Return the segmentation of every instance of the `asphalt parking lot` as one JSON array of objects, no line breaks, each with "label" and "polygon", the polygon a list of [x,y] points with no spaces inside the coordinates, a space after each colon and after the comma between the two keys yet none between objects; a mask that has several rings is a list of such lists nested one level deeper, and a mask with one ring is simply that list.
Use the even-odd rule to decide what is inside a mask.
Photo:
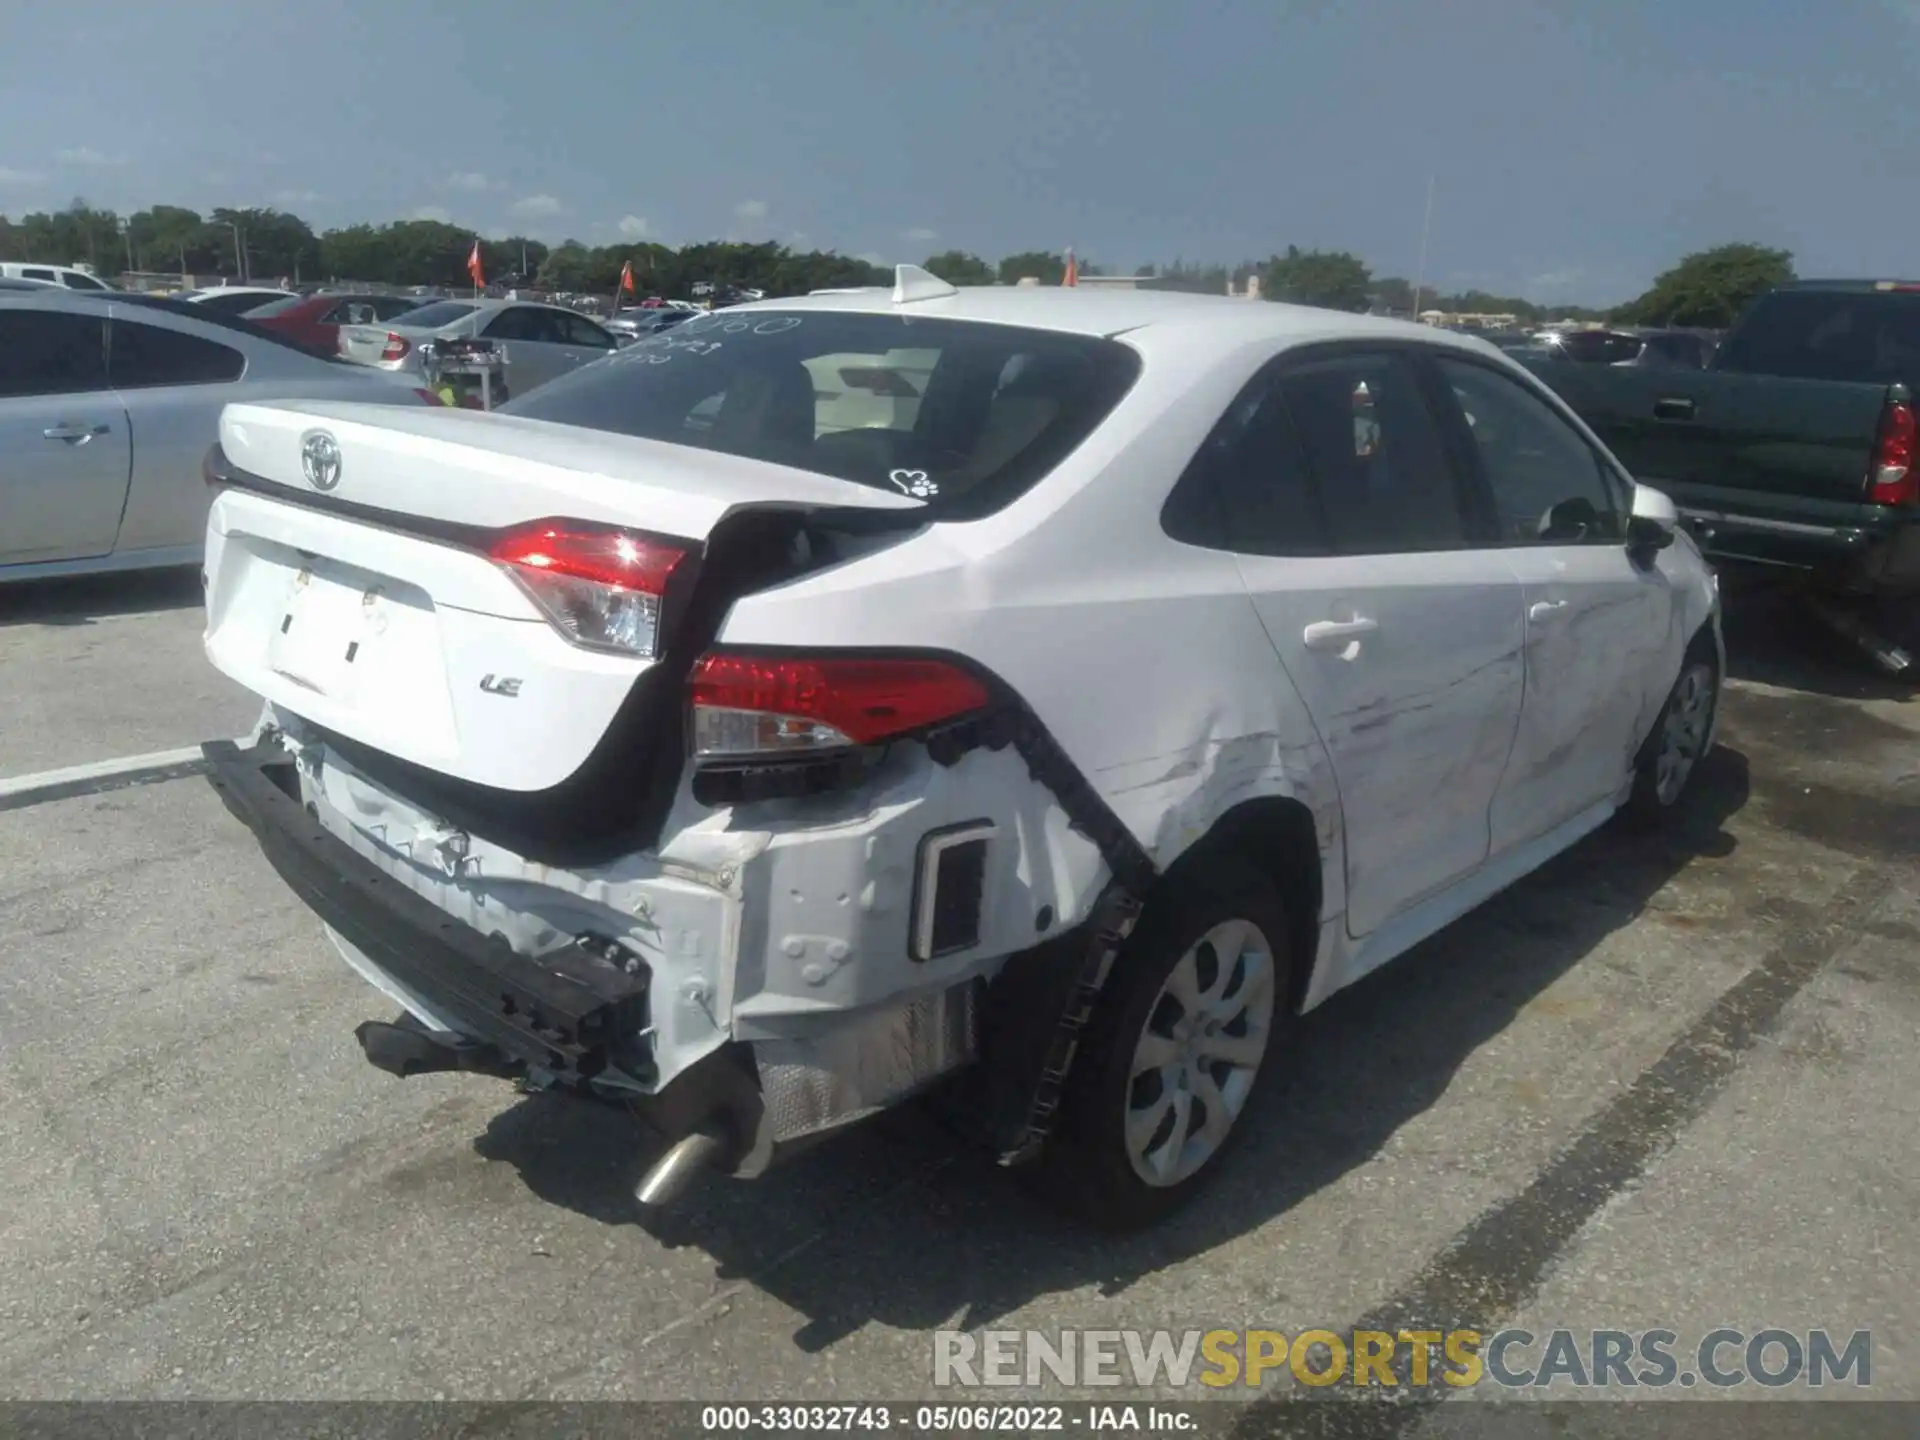
[{"label": "asphalt parking lot", "polygon": [[[1332,1328],[1460,1319],[1480,1327],[1872,1330],[1874,1397],[1920,1399],[1920,1161],[1912,1144],[1920,1055],[1920,698],[1823,658],[1821,638],[1759,601],[1730,625],[1734,679],[1689,825],[1654,841],[1611,827],[1310,1017],[1229,1169],[1203,1202],[1159,1231],[1121,1243],[1077,1233],[917,1112],[894,1115],[755,1184],[706,1183],[662,1234],[638,1226],[627,1193],[640,1139],[620,1112],[529,1096],[472,1076],[393,1080],[365,1064],[350,1031],[384,1009],[341,963],[202,780],[190,778],[0,809],[0,1276],[0,1398],[926,1399],[933,1329]],[[175,576],[0,593],[0,780],[244,733],[257,710],[200,659],[197,583]],[[1448,1429],[1457,1403],[1405,1422]]]}]

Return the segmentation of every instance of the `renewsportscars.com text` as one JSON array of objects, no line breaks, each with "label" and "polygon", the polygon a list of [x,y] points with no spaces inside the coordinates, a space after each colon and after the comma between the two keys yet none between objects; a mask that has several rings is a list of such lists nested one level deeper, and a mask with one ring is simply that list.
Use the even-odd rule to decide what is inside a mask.
[{"label": "renewsportscars.com text", "polygon": [[937,1387],[1129,1386],[1137,1389],[1250,1386],[1289,1382],[1312,1387],[1463,1388],[1489,1384],[1509,1388],[1826,1387],[1871,1385],[1871,1333],[1718,1328],[1689,1341],[1667,1329],[1532,1332],[1513,1328],[1489,1333],[1459,1328],[1337,1332],[1317,1328],[1290,1335],[1269,1329],[1162,1331],[1131,1330],[935,1332],[932,1379]]}]

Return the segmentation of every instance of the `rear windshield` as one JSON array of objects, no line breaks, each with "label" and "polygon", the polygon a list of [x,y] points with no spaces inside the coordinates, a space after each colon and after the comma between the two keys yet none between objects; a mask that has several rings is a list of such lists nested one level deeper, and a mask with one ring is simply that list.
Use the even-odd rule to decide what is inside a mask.
[{"label": "rear windshield", "polygon": [[1920,378],[1920,294],[1829,291],[1777,291],[1759,298],[1719,349],[1718,369],[1795,378],[1883,383],[1912,382]]},{"label": "rear windshield", "polygon": [[404,312],[405,323],[410,327],[436,329],[460,319],[474,312],[476,305],[467,302],[442,301],[424,305],[419,308]]},{"label": "rear windshield", "polygon": [[281,315],[295,307],[306,303],[311,297],[296,295],[290,295],[279,299],[270,300],[265,304],[245,312],[248,318],[257,319]]},{"label": "rear windshield", "polygon": [[1136,352],[1112,340],[1017,327],[897,315],[755,310],[698,315],[503,405],[507,413],[766,460],[924,499],[942,519],[989,514],[1014,500],[1081,443],[1108,415],[1139,374]]}]

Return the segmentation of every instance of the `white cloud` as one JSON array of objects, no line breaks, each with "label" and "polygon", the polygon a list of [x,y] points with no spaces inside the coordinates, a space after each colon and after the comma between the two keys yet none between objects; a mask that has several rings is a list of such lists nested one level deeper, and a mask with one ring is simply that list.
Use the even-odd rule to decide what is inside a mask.
[{"label": "white cloud", "polygon": [[322,197],[316,192],[304,189],[284,189],[274,193],[272,198],[276,204],[289,206],[294,205],[308,205],[318,202]]},{"label": "white cloud", "polygon": [[790,247],[798,248],[806,245],[811,237],[805,232],[796,231],[789,236],[787,242]]},{"label": "white cloud", "polygon": [[902,238],[915,242],[930,242],[938,238],[937,232],[933,229],[921,227],[907,230],[902,233]]},{"label": "white cloud", "polygon": [[627,239],[641,239],[650,233],[650,224],[644,217],[628,214],[620,219],[617,226],[620,235]]},{"label": "white cloud", "polygon": [[109,156],[97,150],[87,147],[78,147],[58,151],[55,158],[64,165],[95,167],[113,166],[125,163],[123,158]]},{"label": "white cloud", "polygon": [[31,186],[40,184],[44,178],[40,173],[10,167],[0,166],[0,184],[18,186]]},{"label": "white cloud", "polygon": [[854,257],[859,260],[870,265],[880,266],[886,263],[881,256],[873,252],[864,252]]},{"label": "white cloud", "polygon": [[478,193],[498,188],[500,184],[481,172],[465,171],[456,172],[448,177],[444,183],[446,188],[473,193]]},{"label": "white cloud", "polygon": [[410,218],[420,221],[434,221],[442,223],[450,223],[452,218],[450,214],[445,208],[431,205],[416,207],[411,213]]},{"label": "white cloud", "polygon": [[734,215],[744,221],[758,221],[766,218],[770,207],[766,201],[754,199],[740,201],[734,208]]},{"label": "white cloud", "polygon": [[557,198],[547,194],[536,194],[518,199],[509,207],[512,214],[518,217],[530,219],[553,217],[565,213],[565,208]]}]

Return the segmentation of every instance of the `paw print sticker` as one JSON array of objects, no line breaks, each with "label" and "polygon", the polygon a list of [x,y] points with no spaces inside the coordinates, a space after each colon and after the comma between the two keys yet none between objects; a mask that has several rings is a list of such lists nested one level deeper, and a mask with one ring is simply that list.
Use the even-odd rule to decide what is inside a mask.
[{"label": "paw print sticker", "polygon": [[918,499],[928,499],[938,496],[939,486],[929,479],[926,471],[918,470],[896,469],[890,472],[889,479],[902,493]]}]

